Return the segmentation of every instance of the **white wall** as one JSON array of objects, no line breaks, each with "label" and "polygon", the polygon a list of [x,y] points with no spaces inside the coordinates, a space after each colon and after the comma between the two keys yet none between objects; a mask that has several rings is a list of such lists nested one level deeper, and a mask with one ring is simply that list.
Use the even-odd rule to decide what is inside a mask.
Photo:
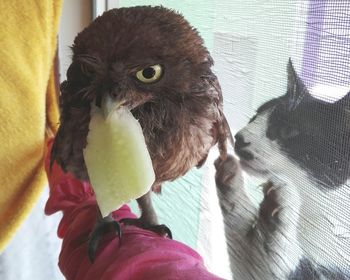
[{"label": "white wall", "polygon": [[91,22],[92,14],[92,6],[91,1],[87,0],[66,0],[64,2],[61,19],[59,33],[59,47],[60,69],[60,79],[61,81],[65,80],[66,75],[66,71],[70,64],[71,58],[71,52],[70,47],[72,46],[74,39],[78,32],[82,30]]}]

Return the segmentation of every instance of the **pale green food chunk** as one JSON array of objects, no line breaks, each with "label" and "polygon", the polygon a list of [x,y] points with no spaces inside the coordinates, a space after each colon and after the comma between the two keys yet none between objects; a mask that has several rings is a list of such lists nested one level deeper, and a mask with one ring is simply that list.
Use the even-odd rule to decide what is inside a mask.
[{"label": "pale green food chunk", "polygon": [[102,215],[104,217],[124,204],[143,195],[150,190],[151,186],[155,180],[155,176],[151,159],[145,141],[141,126],[128,109],[122,108],[112,111],[106,119],[101,110],[95,107],[91,117],[87,139],[87,145],[83,152],[85,161],[91,184],[95,192],[98,205]]}]

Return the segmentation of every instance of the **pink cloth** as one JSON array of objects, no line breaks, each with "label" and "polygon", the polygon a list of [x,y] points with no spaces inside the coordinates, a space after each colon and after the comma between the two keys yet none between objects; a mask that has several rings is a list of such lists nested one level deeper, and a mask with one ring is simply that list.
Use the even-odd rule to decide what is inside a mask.
[{"label": "pink cloth", "polygon": [[[157,280],[216,279],[221,279],[207,271],[199,254],[187,246],[179,242],[162,237],[155,233],[132,226],[121,225],[122,235],[122,245],[114,233],[106,235],[100,243],[93,265],[89,261],[87,255],[87,245],[88,237],[95,223],[97,214],[97,206],[94,194],[88,183],[77,180],[72,176],[63,172],[56,163],[49,173],[49,152],[45,163],[50,189],[50,195],[45,208],[45,213],[49,215],[59,211],[63,211],[63,217],[58,228],[58,234],[63,240],[59,261],[59,267],[67,280],[77,279],[82,280],[95,279],[142,280],[153,279]],[[112,214],[116,220],[135,217],[128,206],[124,205]],[[48,150],[50,150],[53,141],[50,141]]]}]

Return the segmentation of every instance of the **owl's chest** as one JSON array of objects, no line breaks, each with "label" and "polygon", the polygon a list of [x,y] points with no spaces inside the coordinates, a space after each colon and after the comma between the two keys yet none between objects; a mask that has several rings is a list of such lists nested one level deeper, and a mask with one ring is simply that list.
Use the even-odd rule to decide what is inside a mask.
[{"label": "owl's chest", "polygon": [[183,175],[195,166],[206,157],[210,149],[215,143],[213,132],[213,120],[206,118],[197,119],[196,122],[185,125],[180,128],[174,133],[165,133],[159,136],[158,146],[154,150],[152,160],[156,175],[156,179],[158,182],[171,181]]}]

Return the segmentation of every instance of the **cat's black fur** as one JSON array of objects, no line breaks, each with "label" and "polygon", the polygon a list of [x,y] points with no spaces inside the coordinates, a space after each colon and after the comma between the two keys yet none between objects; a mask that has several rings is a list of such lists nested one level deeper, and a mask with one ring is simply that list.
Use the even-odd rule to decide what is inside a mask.
[{"label": "cat's black fur", "polygon": [[[276,279],[350,279],[350,189],[349,185],[350,169],[350,92],[337,102],[326,102],[311,96],[289,60],[288,67],[288,80],[287,93],[262,105],[246,127],[237,133],[235,151],[240,158],[240,162],[231,156],[225,161],[217,160],[215,164],[217,169],[216,180],[218,195],[224,218],[226,235],[233,276],[237,280],[261,279],[265,280]],[[262,188],[264,198],[258,207],[252,202],[243,182],[242,167],[247,173],[263,178],[266,182]]]}]

